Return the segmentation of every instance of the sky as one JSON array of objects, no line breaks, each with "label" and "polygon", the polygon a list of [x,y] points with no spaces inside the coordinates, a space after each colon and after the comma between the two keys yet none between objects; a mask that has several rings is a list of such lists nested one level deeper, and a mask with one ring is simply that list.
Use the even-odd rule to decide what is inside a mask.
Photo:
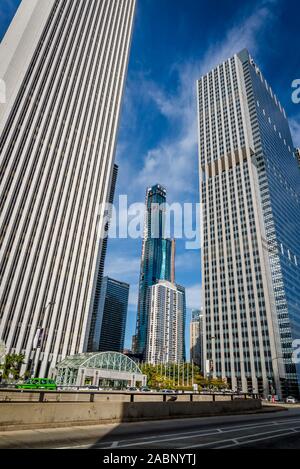
[{"label": "sky", "polygon": [[[300,147],[300,105],[292,102],[292,81],[300,78],[300,53],[299,2],[295,0],[137,0],[137,6],[127,80],[124,95],[116,153],[119,172],[115,201],[121,194],[127,194],[129,203],[144,202],[146,187],[159,183],[166,186],[168,203],[199,203],[197,132],[196,94],[196,80],[211,69],[244,48],[248,49],[286,110],[290,123],[295,145]],[[109,239],[105,270],[106,275],[131,284],[125,347],[131,348],[131,338],[135,330],[142,239]],[[191,309],[200,307],[202,303],[200,250],[186,250],[185,239],[177,240],[176,271],[176,282],[186,287],[187,299],[187,344]],[[0,38],[2,38],[20,1],[16,0],[0,0]]]}]

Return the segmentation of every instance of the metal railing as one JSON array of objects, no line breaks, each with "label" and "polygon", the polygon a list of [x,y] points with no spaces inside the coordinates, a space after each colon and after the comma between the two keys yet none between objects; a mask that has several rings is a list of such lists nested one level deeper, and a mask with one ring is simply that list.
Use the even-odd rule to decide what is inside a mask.
[{"label": "metal railing", "polygon": [[[207,392],[195,393],[173,393],[151,392],[110,391],[99,391],[59,390],[55,391],[47,390],[22,390],[9,388],[7,389],[0,389],[0,403],[36,402],[45,403],[49,402],[74,403],[95,402],[95,397],[100,396],[107,396],[109,401],[109,396],[127,396],[130,403],[137,402],[137,397],[147,397],[146,401],[150,401],[157,402],[156,397],[161,397],[162,402],[171,401],[184,401],[189,400],[190,402],[201,401],[201,397],[211,397],[212,402],[220,401],[227,397],[229,402],[238,399],[261,399],[260,394],[234,393],[227,393],[217,392],[211,393]],[[65,400],[65,396],[68,399],[70,396],[70,400]],[[72,400],[71,396],[76,396]],[[28,400],[25,399],[28,394]],[[55,397],[57,399],[51,399]]]}]

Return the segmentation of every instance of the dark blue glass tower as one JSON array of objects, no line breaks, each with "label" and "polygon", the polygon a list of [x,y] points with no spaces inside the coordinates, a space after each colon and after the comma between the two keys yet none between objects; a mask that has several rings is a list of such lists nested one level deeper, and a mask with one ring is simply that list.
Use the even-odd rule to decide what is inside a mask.
[{"label": "dark blue glass tower", "polygon": [[130,286],[123,282],[106,277],[104,277],[102,284],[99,306],[102,314],[101,330],[100,335],[99,352],[112,351],[123,353],[126,325],[128,305],[129,290]]},{"label": "dark blue glass tower", "polygon": [[148,309],[147,304],[148,292],[148,288],[156,283],[160,280],[173,280],[174,274],[174,266],[172,265],[174,242],[169,239],[164,239],[165,215],[164,205],[166,202],[166,191],[161,185],[155,185],[147,190],[146,197],[146,209],[144,235],[139,286],[139,293],[135,348],[134,352],[143,359],[146,351],[148,322]]}]

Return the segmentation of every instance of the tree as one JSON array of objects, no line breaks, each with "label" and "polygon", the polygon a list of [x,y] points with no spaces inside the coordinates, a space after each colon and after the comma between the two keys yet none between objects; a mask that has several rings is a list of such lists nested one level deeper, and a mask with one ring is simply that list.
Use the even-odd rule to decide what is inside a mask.
[{"label": "tree", "polygon": [[4,364],[0,366],[3,371],[2,375],[4,379],[11,379],[15,380],[19,379],[20,375],[20,371],[21,367],[24,362],[25,355],[21,354],[9,354],[5,356]]},{"label": "tree", "polygon": [[147,375],[147,382],[149,387],[160,389],[165,389],[192,390],[192,384],[198,384],[198,389],[200,390],[204,388],[209,389],[222,390],[227,388],[228,386],[224,380],[203,377],[200,372],[200,368],[196,365],[184,363],[177,364],[177,363],[154,365],[147,363],[142,363],[141,368],[143,374]]}]

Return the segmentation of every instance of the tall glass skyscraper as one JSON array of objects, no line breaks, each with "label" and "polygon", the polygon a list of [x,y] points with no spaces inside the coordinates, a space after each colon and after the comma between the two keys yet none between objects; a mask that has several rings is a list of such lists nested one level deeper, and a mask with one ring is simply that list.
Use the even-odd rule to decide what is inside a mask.
[{"label": "tall glass skyscraper", "polygon": [[160,280],[166,280],[171,281],[174,277],[174,257],[175,241],[164,238],[165,220],[165,210],[164,205],[166,202],[166,191],[161,185],[155,185],[147,190],[146,197],[146,208],[144,234],[141,265],[139,288],[138,310],[134,352],[145,359],[146,353],[148,322],[149,318],[148,303],[148,291],[149,287],[155,284]]},{"label": "tall glass skyscraper", "polygon": [[105,229],[105,219],[99,208],[108,201],[113,169],[117,130],[128,59],[136,0],[23,0],[0,46],[0,76],[6,84],[6,103],[0,105],[0,294],[0,336],[10,353],[25,353],[25,363],[21,371],[30,370],[41,376],[48,375],[50,369],[66,356],[86,351],[93,308],[93,283],[97,269],[97,254],[102,234]]},{"label": "tall glass skyscraper", "polygon": [[298,160],[299,168],[300,166],[300,148],[296,148],[298,149],[295,149],[295,153]]},{"label": "tall glass skyscraper", "polygon": [[201,195],[203,206],[203,237],[204,243],[202,259],[203,281],[205,299],[204,318],[204,354],[212,367],[214,376],[227,379],[234,389],[238,389],[283,395],[299,393],[300,369],[292,360],[292,342],[300,337],[300,174],[288,123],[284,109],[247,50],[243,50],[201,78],[198,83],[199,143],[201,182]]}]

